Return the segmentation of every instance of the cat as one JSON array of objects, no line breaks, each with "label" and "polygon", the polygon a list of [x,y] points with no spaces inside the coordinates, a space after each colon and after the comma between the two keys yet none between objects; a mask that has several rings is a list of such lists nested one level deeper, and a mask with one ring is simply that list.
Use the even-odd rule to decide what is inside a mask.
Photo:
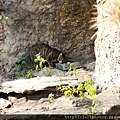
[{"label": "cat", "polygon": [[58,49],[50,47],[48,44],[42,43],[38,43],[36,44],[31,47],[30,47],[28,56],[29,56],[32,62],[34,62],[35,56],[36,54],[40,54],[41,57],[45,59],[48,63],[48,66],[51,67],[55,67],[55,63],[59,62],[60,63],[64,63],[65,59],[65,54],[58,50]]}]

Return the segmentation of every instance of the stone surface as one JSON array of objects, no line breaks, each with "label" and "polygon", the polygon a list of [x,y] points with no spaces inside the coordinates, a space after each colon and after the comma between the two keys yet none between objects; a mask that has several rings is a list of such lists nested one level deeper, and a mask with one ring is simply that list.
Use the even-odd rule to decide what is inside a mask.
[{"label": "stone surface", "polygon": [[[120,105],[120,87],[112,86],[114,87],[109,88],[98,95],[97,100],[98,101],[97,110],[98,110],[104,114],[111,109],[111,107],[118,105]],[[117,111],[116,110],[116,115],[117,113],[118,112],[119,115],[120,113],[120,109],[119,111]],[[111,113],[115,114],[115,111],[111,111]]]},{"label": "stone surface", "polygon": [[[97,33],[97,37],[95,41],[95,52],[96,58],[95,75],[94,77],[96,85],[100,87],[101,89],[105,89],[112,86],[120,86],[120,49],[120,38],[119,23],[119,16],[118,18],[119,11],[116,9],[119,8],[120,4],[119,0],[114,0],[114,3],[112,0],[103,2],[100,1],[102,0],[99,0],[97,7],[98,11],[97,22],[97,26],[98,30]],[[108,11],[107,13],[106,8],[109,12],[109,14],[107,17]],[[116,11],[115,13],[112,11]],[[114,18],[116,19],[113,19]]]},{"label": "stone surface", "polygon": [[0,2],[0,6],[6,10],[6,12],[2,12],[2,15],[8,16],[9,18],[8,20],[1,23],[5,30],[5,36],[6,38],[4,40],[0,41],[0,74],[4,72],[5,73],[9,72],[17,60],[18,59],[24,54],[27,48],[38,42],[48,42],[48,44],[52,47],[54,47],[68,54],[66,55],[68,56],[79,60],[81,64],[89,62],[95,60],[94,55],[93,48],[94,40],[90,39],[94,32],[95,31],[89,30],[90,23],[89,25],[88,21],[92,18],[91,17],[92,6],[95,1],[96,0],[72,0],[74,1],[68,0],[67,1],[61,0],[26,0],[28,1],[20,0],[3,0],[3,2]]},{"label": "stone surface", "polygon": [[0,107],[3,108],[7,108],[12,106],[12,102],[8,100],[6,100],[2,98],[0,98]]},{"label": "stone surface", "polygon": [[[51,91],[49,93],[45,92],[41,92],[41,93],[27,95],[25,94],[14,94],[13,96],[17,98],[15,102],[14,100],[13,103],[12,107],[8,108],[2,109],[2,111],[7,113],[8,114],[34,114],[32,115],[37,114],[41,115],[43,114],[50,115],[55,114],[60,115],[58,114],[67,115],[74,115],[87,114],[85,115],[90,114],[90,112],[88,108],[85,107],[91,105],[91,101],[86,99],[83,99],[79,97],[69,96],[71,97],[65,96],[60,96],[56,93],[54,93],[55,97],[53,99],[49,99],[48,96]],[[111,88],[111,92],[110,90],[106,90],[103,92],[99,94],[98,93],[96,104],[96,110],[99,112],[98,115],[105,114],[111,114],[116,116],[117,119],[117,117],[116,115],[120,115],[119,105],[120,103],[120,91],[119,93],[120,88]],[[111,106],[116,106],[116,109],[114,108]],[[112,107],[112,110],[111,108]],[[119,116],[118,117],[120,118]]]},{"label": "stone surface", "polygon": [[34,77],[36,78],[26,79],[21,79],[12,81],[8,81],[1,84],[1,88],[0,92],[9,93],[13,92],[18,93],[26,93],[30,94],[35,91],[45,90],[49,88],[54,87],[58,85],[66,85],[70,84],[74,85],[78,85],[79,82],[77,78],[73,77]]},{"label": "stone surface", "polygon": [[[68,114],[69,116],[65,116],[66,118],[70,116],[70,115],[78,114],[78,116],[76,115],[75,117],[81,118],[79,115],[80,114],[86,114],[90,113],[89,109],[85,107],[91,105],[91,101],[83,99],[78,96],[74,97],[75,96],[68,97],[63,96],[58,92],[54,90],[56,89],[50,88],[45,90],[39,91],[35,91],[28,94],[24,93],[22,94],[20,91],[18,92],[19,89],[23,90],[21,89],[23,88],[18,88],[17,86],[20,86],[24,88],[28,89],[26,86],[30,87],[32,85],[28,83],[32,83],[33,87],[38,80],[36,80],[32,78],[32,79],[29,80],[27,79],[22,80],[22,82],[18,80],[19,81],[9,81],[1,85],[5,85],[5,87],[11,86],[12,87],[6,90],[4,90],[4,92],[8,92],[9,94],[4,93],[0,93],[0,98],[2,98],[7,99],[13,103],[11,107],[9,108],[0,108],[0,114],[23,114],[21,115],[26,114],[44,114],[48,115],[57,114],[61,114],[63,115]],[[113,87],[103,91],[97,95],[96,105],[96,109],[99,113],[97,114],[113,114],[116,116],[112,116],[116,118],[118,117],[115,115],[120,115],[119,104],[120,106],[120,87]],[[89,69],[91,69],[95,68],[90,66],[95,64],[92,63],[90,64],[86,64],[85,67],[86,68],[85,70],[81,68],[81,69],[78,70],[78,78],[80,78],[76,81],[78,82],[82,80],[90,80],[93,74],[93,71],[89,71]],[[18,85],[15,87],[18,89],[16,89],[18,93],[14,93],[9,93],[11,89],[15,88],[13,83],[18,83]],[[48,98],[49,94],[52,94],[50,93],[54,94],[54,97],[51,99]],[[49,84],[47,79],[44,79],[44,83]],[[3,120],[6,118],[0,115],[0,119]],[[27,85],[23,85],[26,83],[27,83],[29,84]],[[4,81],[6,81],[2,79],[4,78],[0,78]],[[42,77],[40,78],[44,78],[46,77]],[[53,86],[56,84],[55,82]],[[13,115],[13,117],[11,119],[15,117]],[[41,87],[41,85],[38,86]]]}]

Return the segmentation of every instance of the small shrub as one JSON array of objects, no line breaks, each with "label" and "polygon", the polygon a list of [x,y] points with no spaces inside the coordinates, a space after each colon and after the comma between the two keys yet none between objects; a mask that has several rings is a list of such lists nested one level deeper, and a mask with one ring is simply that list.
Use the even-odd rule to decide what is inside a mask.
[{"label": "small shrub", "polygon": [[36,64],[35,68],[36,66],[36,70],[43,69],[46,65],[47,61],[39,54],[36,54],[36,59],[35,57],[34,61]]},{"label": "small shrub", "polygon": [[89,81],[84,81],[80,83],[78,83],[80,84],[76,87],[72,85],[62,86],[60,85],[58,88],[58,90],[64,94],[65,96],[69,96],[78,95],[83,98],[86,99],[90,100],[91,101],[91,105],[90,106],[86,106],[90,111],[90,113],[95,114],[98,112],[95,110],[96,106],[96,102],[95,104],[97,96],[96,93],[96,88],[94,86],[94,81],[92,80],[87,80]]},{"label": "small shrub", "polygon": [[84,81],[79,84],[77,88],[77,94],[79,94],[79,96],[85,99],[88,99],[92,101],[90,102],[92,102],[90,106],[87,106],[88,109],[89,107],[90,113],[95,114],[98,112],[95,110],[96,106],[96,102],[95,104],[97,96],[96,92],[96,88],[94,86],[94,81],[92,80],[88,80],[90,81]]},{"label": "small shrub", "polygon": [[59,85],[58,90],[64,94],[66,96],[73,96],[76,91],[75,87],[71,85],[66,85],[68,86],[60,86]]},{"label": "small shrub", "polygon": [[25,78],[28,79],[32,78],[33,76],[33,72],[31,68],[30,71],[29,69],[25,75]]},{"label": "small shrub", "polygon": [[48,96],[48,97],[51,101],[54,97],[54,94],[52,93],[51,92]]},{"label": "small shrub", "polygon": [[27,65],[26,58],[24,57],[22,57],[19,59],[18,60],[16,63],[16,70],[19,71],[26,67]]},{"label": "small shrub", "polygon": [[71,76],[76,75],[74,76],[78,76],[78,71],[74,63],[70,63],[68,67],[68,72]]}]

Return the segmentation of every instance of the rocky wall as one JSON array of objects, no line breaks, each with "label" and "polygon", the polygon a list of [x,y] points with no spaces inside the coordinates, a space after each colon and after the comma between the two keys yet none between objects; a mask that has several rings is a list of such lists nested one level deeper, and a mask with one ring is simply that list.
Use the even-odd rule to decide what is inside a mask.
[{"label": "rocky wall", "polygon": [[25,52],[25,50],[34,44],[38,42],[46,42],[52,47],[54,47],[66,53],[68,57],[71,57],[77,59],[83,64],[95,60],[93,47],[94,49],[94,40],[90,39],[94,32],[95,31],[89,30],[89,28],[90,24],[88,22],[91,18],[91,13],[93,4],[96,0],[2,0],[0,3],[1,8],[5,9],[5,11],[0,13],[10,18],[6,21],[1,22],[2,26],[4,26],[4,34],[5,38],[4,39],[0,41],[0,70],[2,71],[6,71],[6,72],[10,71],[13,65]]}]

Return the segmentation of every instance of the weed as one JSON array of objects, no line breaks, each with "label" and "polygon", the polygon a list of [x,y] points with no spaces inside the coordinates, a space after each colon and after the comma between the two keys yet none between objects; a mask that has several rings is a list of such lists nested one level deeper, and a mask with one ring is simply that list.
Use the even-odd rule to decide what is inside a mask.
[{"label": "weed", "polygon": [[29,69],[25,75],[26,80],[27,79],[32,78],[33,74],[33,72],[31,68],[30,71]]},{"label": "weed", "polygon": [[90,113],[95,114],[98,112],[95,110],[96,106],[96,102],[95,104],[97,96],[96,93],[96,88],[94,86],[94,81],[92,80],[88,80],[90,81],[84,81],[79,84],[77,88],[77,94],[81,95],[79,96],[85,99],[88,99],[92,101],[90,102],[92,102],[90,106],[87,106],[88,109],[89,107]]},{"label": "weed", "polygon": [[85,99],[87,99],[91,101],[91,105],[86,107],[90,110],[90,113],[95,114],[97,113],[96,108],[96,102],[95,104],[97,96],[96,93],[96,88],[94,86],[94,81],[92,80],[87,80],[89,81],[84,81],[79,84],[78,87],[76,87],[72,85],[62,86],[60,85],[58,88],[58,90],[64,94],[66,96],[72,96],[76,94]]},{"label": "weed", "polygon": [[19,59],[18,60],[16,63],[16,70],[19,71],[20,71],[27,66],[26,58],[24,57],[22,57]]},{"label": "weed", "polygon": [[39,54],[37,54],[35,60],[34,61],[36,64],[35,68],[36,66],[36,70],[43,70],[44,74],[47,76],[52,76],[52,72],[51,68],[52,70],[51,66],[50,69],[47,69],[48,64],[47,61],[48,60],[46,60]]},{"label": "weed", "polygon": [[78,76],[78,71],[74,63],[69,63],[68,70],[68,72],[72,77],[73,75]]},{"label": "weed", "polygon": [[75,87],[73,85],[61,86],[61,84],[58,88],[58,90],[64,94],[66,96],[73,96],[76,91]]},{"label": "weed", "polygon": [[25,57],[22,57],[18,59],[15,64],[15,68],[17,72],[17,74],[16,74],[19,79],[21,77],[24,76],[23,73],[23,69],[26,68],[27,64],[26,59]]},{"label": "weed", "polygon": [[47,61],[39,54],[36,54],[36,59],[35,57],[34,61],[36,64],[35,68],[36,66],[36,70],[43,69],[46,65]]},{"label": "weed", "polygon": [[62,79],[59,75],[59,81],[62,82]]},{"label": "weed", "polygon": [[[65,86],[59,85],[57,86],[57,90],[61,92],[66,96],[73,96],[76,91],[75,86],[68,84],[70,85]],[[62,82],[62,79],[59,75],[59,81]]]},{"label": "weed", "polygon": [[48,96],[48,97],[51,101],[54,97],[54,94],[52,93],[51,92]]}]

